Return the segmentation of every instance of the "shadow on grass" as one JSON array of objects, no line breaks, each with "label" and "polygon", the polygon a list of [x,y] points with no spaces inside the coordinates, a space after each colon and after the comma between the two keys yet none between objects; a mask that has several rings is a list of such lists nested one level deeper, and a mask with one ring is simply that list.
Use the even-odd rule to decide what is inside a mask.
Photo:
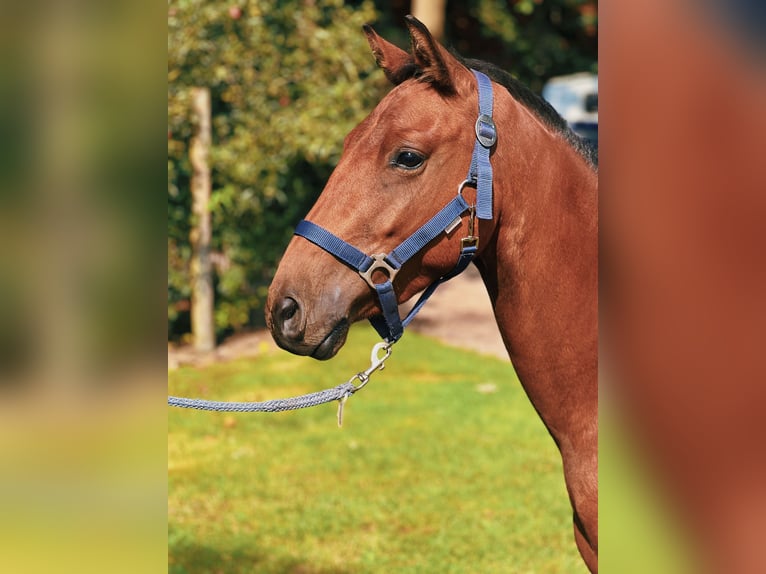
[{"label": "shadow on grass", "polygon": [[351,574],[351,570],[333,567],[328,568],[314,565],[302,560],[287,556],[277,557],[267,551],[256,548],[239,548],[222,550],[199,544],[183,544],[168,549],[168,574],[229,574],[240,573],[279,574]]}]

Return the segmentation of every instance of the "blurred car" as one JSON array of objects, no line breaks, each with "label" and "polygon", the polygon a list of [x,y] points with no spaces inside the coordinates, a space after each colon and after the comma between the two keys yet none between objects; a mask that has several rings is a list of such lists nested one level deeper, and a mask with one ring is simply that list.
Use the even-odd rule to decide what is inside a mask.
[{"label": "blurred car", "polygon": [[553,77],[543,86],[542,95],[568,123],[574,132],[591,143],[597,148],[598,144],[598,76],[591,73],[584,72],[570,75]]}]

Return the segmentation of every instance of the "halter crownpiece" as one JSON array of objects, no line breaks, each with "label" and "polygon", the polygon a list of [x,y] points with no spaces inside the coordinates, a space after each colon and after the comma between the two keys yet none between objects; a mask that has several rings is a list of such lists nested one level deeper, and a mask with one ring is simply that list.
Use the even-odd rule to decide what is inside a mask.
[{"label": "halter crownpiece", "polygon": [[[482,72],[471,69],[478,83],[479,115],[474,127],[476,138],[468,176],[460,185],[456,196],[427,222],[388,254],[367,255],[315,223],[303,219],[297,226],[293,234],[303,237],[328,252],[353,269],[376,291],[383,314],[370,318],[371,324],[389,346],[401,337],[404,329],[419,311],[438,286],[465,270],[478,251],[478,238],[474,236],[474,218],[492,219],[492,190],[493,176],[489,153],[497,140],[496,128],[492,117],[493,105],[492,81]],[[456,227],[465,211],[469,211],[469,225],[468,236],[461,241],[461,250],[456,265],[450,272],[431,283],[405,318],[401,319],[399,315],[397,297],[393,287],[393,279],[402,266],[442,232],[449,233]],[[468,184],[476,187],[476,205],[469,205],[463,197],[462,190]],[[378,284],[373,281],[373,274],[379,270],[387,278]]]},{"label": "halter crownpiece", "polygon": [[493,173],[490,158],[490,151],[497,141],[497,131],[492,117],[493,111],[493,94],[490,80],[484,73],[471,69],[478,82],[479,116],[475,125],[476,140],[473,152],[469,177],[475,181],[477,186],[477,217],[481,219],[492,219],[492,189]]}]

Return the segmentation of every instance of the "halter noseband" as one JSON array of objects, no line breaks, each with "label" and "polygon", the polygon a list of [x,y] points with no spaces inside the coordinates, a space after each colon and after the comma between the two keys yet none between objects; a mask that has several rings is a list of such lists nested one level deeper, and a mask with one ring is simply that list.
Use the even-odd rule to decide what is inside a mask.
[{"label": "halter noseband", "polygon": [[[497,140],[496,128],[492,118],[493,96],[491,81],[484,73],[471,69],[478,82],[479,115],[475,125],[476,140],[467,179],[460,184],[456,197],[427,222],[388,254],[367,255],[325,229],[305,219],[297,225],[294,234],[303,237],[328,252],[353,269],[376,291],[383,314],[370,318],[371,323],[381,337],[390,345],[402,337],[403,331],[439,285],[461,273],[473,259],[478,249],[478,238],[473,235],[474,219],[492,219],[492,183],[493,179],[490,152]],[[393,287],[394,278],[403,265],[443,231],[449,233],[459,225],[462,214],[469,210],[469,235],[461,240],[461,250],[457,263],[452,270],[429,285],[404,320],[399,317],[397,297]],[[469,205],[463,197],[462,190],[467,185],[476,186],[477,193],[476,205]],[[374,283],[373,275],[378,270],[387,277],[383,283]]]}]

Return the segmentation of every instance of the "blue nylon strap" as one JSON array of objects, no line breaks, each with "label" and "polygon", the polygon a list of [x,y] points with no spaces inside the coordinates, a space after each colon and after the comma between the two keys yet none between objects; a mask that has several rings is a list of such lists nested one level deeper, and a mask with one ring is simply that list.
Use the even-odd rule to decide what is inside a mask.
[{"label": "blue nylon strap", "polygon": [[407,315],[401,322],[403,327],[409,326],[408,325],[429,299],[440,285],[444,283],[463,272],[473,259],[477,252],[477,246],[464,247],[461,251],[457,264],[451,271],[429,285],[427,289],[423,292],[416,303]]},{"label": "blue nylon strap", "polygon": [[495,126],[492,120],[493,106],[493,94],[491,81],[485,74],[472,69],[473,74],[477,78],[479,101],[479,118],[476,125],[476,138],[469,174],[469,178],[476,182],[477,190],[476,216],[481,219],[492,219],[492,188],[493,174],[490,159],[490,152],[497,138]]},{"label": "blue nylon strap", "polygon": [[389,327],[385,320],[384,315],[376,315],[369,318],[369,322],[378,334],[383,340],[388,340],[391,335]]},{"label": "blue nylon strap", "polygon": [[[397,269],[441,233],[458,217],[470,207],[461,195],[458,195],[412,235],[387,255],[386,259]],[[357,271],[366,271],[373,263],[373,259],[320,226],[304,219],[297,225],[294,233],[308,240],[332,254]],[[371,318],[370,322],[380,336],[390,342],[398,340],[403,333],[403,325],[398,312],[398,302],[391,280],[375,285],[383,315]]]},{"label": "blue nylon strap", "polygon": [[301,236],[322,248],[338,258],[349,266],[359,271],[363,271],[369,268],[373,261],[372,258],[366,255],[354,247],[323,228],[307,220],[302,220],[296,227],[294,234]]},{"label": "blue nylon strap", "polygon": [[393,263],[400,267],[447,228],[449,224],[470,207],[461,195],[457,195],[453,200],[403,242],[388,254],[387,258]]},{"label": "blue nylon strap", "polygon": [[[458,195],[407,239],[387,255],[387,259],[394,265],[399,268],[442,232],[458,217],[469,208],[462,195]],[[398,302],[391,281],[375,286],[384,315],[371,318],[370,322],[380,336],[390,342],[394,342],[402,336],[404,327],[415,314],[411,312],[404,323],[400,318],[398,310]],[[431,294],[438,284],[438,281],[432,284]],[[430,295],[422,298],[421,308]],[[470,261],[470,258],[462,265],[461,272]],[[462,253],[458,265],[463,259]]]},{"label": "blue nylon strap", "polygon": [[477,253],[479,248],[475,245],[468,247],[464,247],[461,251],[458,261],[454,269],[440,279],[440,282],[445,282],[453,278],[463,272],[471,262]]},{"label": "blue nylon strap", "polygon": [[[376,284],[375,287],[383,313],[382,316],[385,322],[387,329],[383,332],[376,326],[376,322],[371,322],[378,332],[388,343],[392,343],[398,340],[403,334],[403,326],[399,314],[397,297],[390,280],[380,284]],[[377,322],[378,326],[381,323]]]}]

